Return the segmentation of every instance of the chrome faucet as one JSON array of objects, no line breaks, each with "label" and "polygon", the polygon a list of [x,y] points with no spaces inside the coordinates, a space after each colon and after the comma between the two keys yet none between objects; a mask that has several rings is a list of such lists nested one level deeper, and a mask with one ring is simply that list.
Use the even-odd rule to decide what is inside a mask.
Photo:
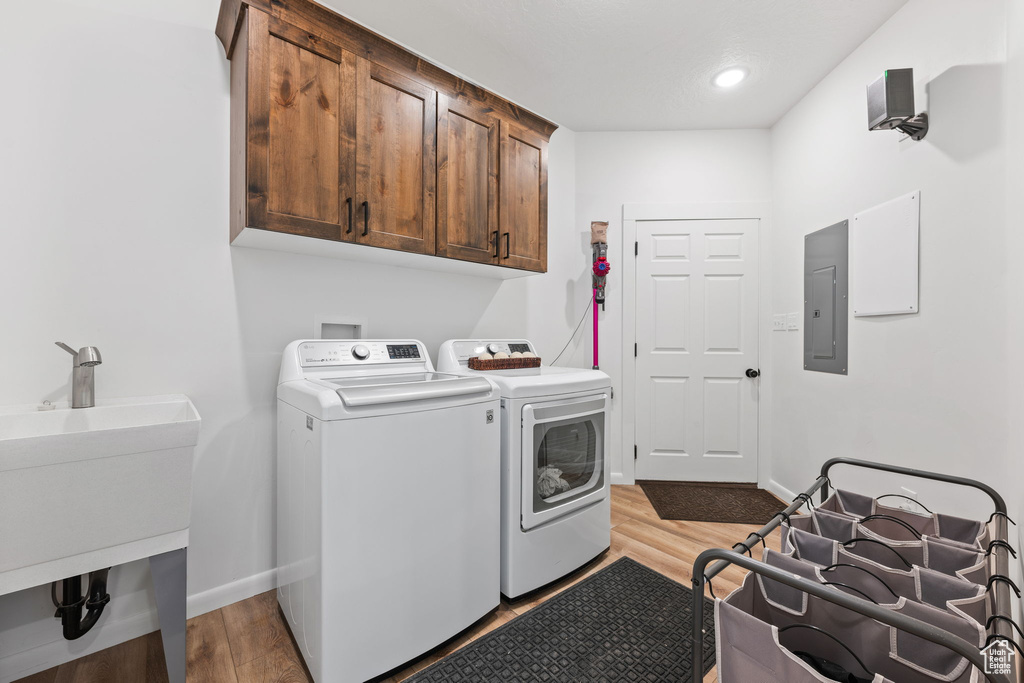
[{"label": "chrome faucet", "polygon": [[73,358],[73,379],[71,408],[86,408],[95,406],[94,366],[101,364],[102,360],[99,350],[93,346],[83,347],[77,351],[62,342],[55,342],[55,344],[71,354]]}]

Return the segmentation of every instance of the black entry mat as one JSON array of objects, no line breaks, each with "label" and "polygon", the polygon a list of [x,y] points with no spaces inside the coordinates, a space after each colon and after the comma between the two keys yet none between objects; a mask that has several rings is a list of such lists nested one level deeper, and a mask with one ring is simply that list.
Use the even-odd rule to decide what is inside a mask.
[{"label": "black entry mat", "polygon": [[[692,677],[691,658],[692,590],[628,558],[622,558],[607,567],[406,680],[412,683],[529,682],[566,683],[627,682],[650,683],[689,681]],[[706,631],[702,671],[706,674],[715,664],[713,601],[706,598],[705,621]]]},{"label": "black entry mat", "polygon": [[777,512],[785,510],[788,504],[781,501],[768,491],[758,488],[756,484],[661,481],[637,481],[661,519],[728,523],[765,524],[773,518]]}]

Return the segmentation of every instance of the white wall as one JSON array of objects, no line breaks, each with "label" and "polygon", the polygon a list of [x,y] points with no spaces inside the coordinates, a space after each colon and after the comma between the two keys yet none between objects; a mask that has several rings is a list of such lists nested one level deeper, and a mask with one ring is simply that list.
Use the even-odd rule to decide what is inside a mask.
[{"label": "white wall", "polygon": [[[909,191],[921,190],[920,314],[850,319],[848,377],[802,371],[802,335],[774,334],[773,480],[786,489],[803,490],[813,479],[822,460],[837,456],[862,457],[989,480],[1009,497],[1019,485],[1005,483],[1009,459],[1007,392],[1020,393],[1020,384],[1008,385],[1007,373],[1021,349],[1019,330],[1011,349],[1006,311],[1020,307],[1020,294],[1008,288],[1007,270],[1020,267],[1010,240],[1020,228],[1005,221],[1005,150],[1003,86],[1006,33],[1004,1],[912,0],[792,109],[772,130],[774,225],[774,299],[776,312],[802,310],[803,236]],[[865,86],[887,68],[914,67],[918,109],[929,109],[933,126],[924,141],[899,141],[898,133],[866,131]],[[886,478],[844,475],[837,471],[839,482],[880,493],[899,488]],[[981,498],[955,498],[941,501],[968,513]],[[942,493],[923,484],[915,488],[924,501],[940,502]]]},{"label": "white wall", "polygon": [[[1008,8],[1007,70],[1005,76],[1006,94],[1004,123],[1007,139],[1006,217],[1007,243],[1004,254],[1008,296],[1006,297],[1008,325],[1007,346],[1011,353],[1024,347],[1024,307],[1021,294],[1024,290],[1024,270],[1021,266],[1021,256],[1024,252],[1024,232],[1017,217],[1021,210],[1021,190],[1024,186],[1024,131],[1019,124],[1020,112],[1024,110],[1024,3],[1010,1]],[[1024,496],[1018,483],[1024,480],[1024,459],[1018,456],[1024,452],[1024,377],[1024,363],[1013,362],[1006,369],[1005,393],[1008,406],[1009,443],[1008,447],[1013,467],[1007,479],[1018,484],[1008,494],[1015,499],[1018,511],[1024,510]],[[1024,540],[1024,527],[1017,526],[1018,540]],[[1018,561],[1024,565],[1024,553]]]},{"label": "white wall", "polygon": [[[632,483],[622,478],[624,458],[632,458],[632,440],[623,435],[622,393],[622,310],[634,303],[623,301],[622,277],[624,259],[634,259],[633,245],[622,244],[622,205],[628,203],[650,203],[769,202],[771,193],[769,132],[765,130],[699,131],[603,133],[576,133],[576,205],[575,232],[589,253],[590,222],[597,220],[608,220],[609,260],[613,268],[608,278],[606,311],[599,313],[599,347],[601,368],[611,376],[617,394],[612,403],[611,437],[613,481]],[[589,298],[590,281],[588,276],[568,293],[576,298],[574,325]],[[581,345],[588,368],[591,358],[590,320]],[[583,265],[584,273],[589,273],[590,256]],[[762,357],[767,359],[767,350],[762,350]]]},{"label": "white wall", "polygon": [[[78,0],[9,7],[0,28],[0,58],[10,99],[0,112],[0,292],[5,293],[0,338],[0,405],[66,399],[70,386],[70,358],[52,342],[99,346],[105,362],[95,370],[100,398],[183,392],[191,396],[204,419],[195,461],[189,572],[190,612],[205,611],[273,587],[274,561],[274,394],[281,350],[292,339],[312,336],[315,315],[340,313],[368,320],[367,337],[419,337],[433,352],[447,337],[537,334],[545,352],[557,341],[544,316],[558,317],[570,270],[575,179],[573,133],[557,130],[550,147],[551,274],[510,282],[228,247],[228,63],[213,33],[218,2],[140,3],[127,0]],[[148,567],[142,562],[114,569],[110,582],[112,600],[98,627],[79,641],[63,642],[46,586],[0,598],[0,681],[8,681],[157,628]],[[47,48],[40,49],[33,27],[46,26]]]},{"label": "white wall", "polygon": [[[0,404],[63,399],[70,388],[69,358],[51,342],[100,346],[106,362],[96,370],[98,394],[105,397],[181,392],[191,395],[205,420],[195,463],[190,580],[193,611],[211,608],[271,587],[274,562],[273,394],[281,348],[292,339],[310,335],[316,314],[339,313],[367,319],[370,336],[415,336],[432,348],[453,336],[529,336],[552,361],[589,304],[590,221],[609,220],[612,271],[601,333],[601,365],[621,387],[622,285],[621,205],[639,202],[775,202],[772,290],[778,312],[802,309],[802,235],[910,190],[922,190],[921,314],[851,322],[849,378],[802,372],[800,334],[773,334],[774,358],[768,368],[775,393],[773,478],[778,487],[802,488],[825,456],[862,455],[1001,481],[1010,453],[1024,449],[1024,371],[1013,352],[1024,338],[1022,232],[1005,220],[1024,181],[1024,134],[1006,131],[1004,107],[1024,102],[1024,11],[1011,13],[1011,63],[1003,74],[1005,35],[1003,1],[913,0],[805,98],[771,131],[554,134],[550,146],[549,273],[506,282],[235,248],[227,246],[228,64],[212,32],[217,4],[214,0],[156,4],[121,0],[66,0],[44,5],[21,3],[0,23],[0,63],[17,104],[0,110],[0,291],[6,293],[0,335]],[[113,570],[109,611],[95,632],[72,644],[62,640],[44,587],[0,598],[0,683],[156,628],[152,591],[144,562]],[[899,142],[895,133],[864,131],[864,85],[887,67],[913,66],[934,126],[924,143]],[[589,320],[558,364],[590,367]],[[613,470],[620,472],[630,444],[623,443],[618,393],[612,409]],[[47,50],[40,50],[29,27],[47,25]],[[1012,471],[1019,481],[1024,468],[1015,458]]]}]

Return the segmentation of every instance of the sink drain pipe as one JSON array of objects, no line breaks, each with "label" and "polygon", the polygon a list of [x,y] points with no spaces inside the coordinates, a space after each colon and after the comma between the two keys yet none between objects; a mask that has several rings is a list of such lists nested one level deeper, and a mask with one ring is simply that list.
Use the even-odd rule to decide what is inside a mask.
[{"label": "sink drain pipe", "polygon": [[[106,591],[109,568],[89,572],[89,584],[87,595],[82,594],[82,575],[67,578],[62,581],[62,601],[58,602],[56,598],[56,581],[51,585],[52,599],[57,609],[54,616],[62,620],[63,637],[68,640],[75,640],[86,634],[95,625],[102,613],[106,604],[110,601],[110,596]],[[83,620],[82,616],[83,607],[87,611]]]}]

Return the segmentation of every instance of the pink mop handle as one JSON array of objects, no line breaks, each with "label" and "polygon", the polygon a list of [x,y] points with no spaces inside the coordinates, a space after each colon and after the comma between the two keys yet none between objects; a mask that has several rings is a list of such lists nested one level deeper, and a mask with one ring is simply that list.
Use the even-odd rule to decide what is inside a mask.
[{"label": "pink mop handle", "polygon": [[596,286],[593,290],[593,368],[596,369],[599,367],[598,358],[598,306],[596,296],[597,298],[597,290]]}]

